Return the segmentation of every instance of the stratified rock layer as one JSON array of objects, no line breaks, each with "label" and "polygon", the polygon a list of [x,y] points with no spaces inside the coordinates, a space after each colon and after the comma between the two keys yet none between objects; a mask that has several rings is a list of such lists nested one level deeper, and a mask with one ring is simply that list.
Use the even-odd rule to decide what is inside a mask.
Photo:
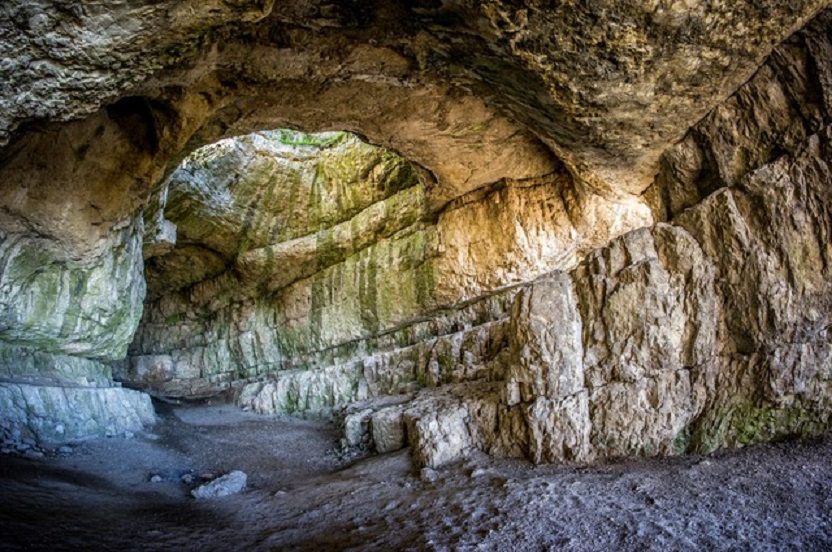
[{"label": "stratified rock layer", "polygon": [[[425,187],[416,168],[396,155],[345,134],[307,135],[280,130],[222,142],[189,156],[161,190],[148,218],[155,225],[176,225],[177,246],[148,260],[149,302],[121,378],[167,395],[190,396],[214,393],[267,374],[276,381],[243,391],[243,402],[259,411],[285,412],[319,410],[416,385],[439,384],[431,373],[456,370],[456,358],[471,354],[480,364],[488,359],[488,343],[500,341],[511,292],[492,293],[557,268],[572,266],[583,252],[617,234],[651,221],[649,209],[638,201],[610,203],[597,196],[578,197],[570,192],[568,176],[555,175],[532,182],[501,182],[490,189],[460,198],[437,214],[430,209]],[[157,250],[151,242],[144,252]]]},{"label": "stratified rock layer", "polygon": [[497,454],[523,454],[539,462],[585,462],[599,457],[703,452],[786,437],[813,435],[830,429],[830,336],[832,279],[829,270],[832,197],[829,190],[832,131],[826,124],[827,80],[811,67],[829,67],[826,15],[781,48],[748,85],[694,129],[686,140],[667,153],[664,170],[655,185],[661,213],[673,217],[670,223],[629,233],[587,256],[572,272],[554,274],[522,291],[515,301],[506,356],[504,382],[422,396],[403,415],[416,461],[435,467],[480,449]]},{"label": "stratified rock layer", "polygon": [[3,383],[0,387],[0,410],[3,414],[3,421],[11,435],[21,438],[35,439],[40,443],[65,443],[97,437],[107,437],[122,436],[142,429],[157,419],[149,396],[143,393],[118,387],[95,388],[91,387],[70,387],[63,383],[57,386],[16,383]]}]

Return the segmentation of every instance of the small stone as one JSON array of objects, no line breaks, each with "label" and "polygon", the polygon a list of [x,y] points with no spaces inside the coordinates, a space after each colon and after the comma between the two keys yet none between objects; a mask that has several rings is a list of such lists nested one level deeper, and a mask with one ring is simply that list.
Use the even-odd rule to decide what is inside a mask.
[{"label": "small stone", "polygon": [[134,433],[130,431],[126,431],[124,434],[124,438],[127,439],[131,439],[135,438],[135,434]]},{"label": "small stone", "polygon": [[163,479],[161,476],[157,475],[153,475],[150,479],[150,482],[153,483],[158,483],[163,481]]},{"label": "small stone", "polygon": [[10,448],[3,448],[1,449],[0,450],[0,454],[11,454],[15,452],[15,450]]},{"label": "small stone", "polygon": [[36,450],[30,449],[25,452],[25,456],[29,458],[34,458],[38,459],[43,458],[45,457],[44,453],[41,452]]},{"label": "small stone", "polygon": [[439,475],[436,471],[431,468],[426,467],[421,470],[420,474],[420,478],[422,482],[430,483],[434,483],[439,479]]},{"label": "small stone", "polygon": [[470,475],[471,478],[476,478],[481,477],[487,475],[487,471],[481,468],[477,468],[472,471]]},{"label": "small stone", "polygon": [[181,477],[181,481],[186,484],[192,484],[195,482],[195,478],[196,477],[191,474],[185,474]]},{"label": "small stone", "polygon": [[15,448],[19,452],[25,452],[25,451],[30,449],[32,447],[28,444],[24,443],[18,443]]},{"label": "small stone", "polygon": [[73,453],[73,448],[69,446],[62,446],[57,449],[57,453],[63,455],[68,455]]},{"label": "small stone", "polygon": [[282,497],[287,495],[288,493],[284,490],[279,490],[274,493],[275,498],[276,497]]},{"label": "small stone", "polygon": [[236,470],[214,480],[198,487],[191,492],[192,496],[198,499],[224,497],[242,492],[246,488],[247,480],[247,475],[241,471]]}]

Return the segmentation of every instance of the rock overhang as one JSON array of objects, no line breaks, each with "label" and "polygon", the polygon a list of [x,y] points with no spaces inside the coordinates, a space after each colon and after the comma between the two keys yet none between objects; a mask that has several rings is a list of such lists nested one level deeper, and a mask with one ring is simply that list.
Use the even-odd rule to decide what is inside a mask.
[{"label": "rock overhang", "polygon": [[[524,313],[509,314],[512,293],[471,300],[516,278],[513,254],[538,271],[535,259],[554,253],[543,249],[530,257],[509,246],[547,236],[533,220],[544,220],[597,246],[633,227],[629,218],[654,200],[657,218],[674,217],[684,208],[699,207],[680,219],[719,270],[755,238],[744,228],[758,222],[748,202],[759,202],[766,175],[795,174],[794,190],[823,174],[823,131],[812,94],[825,93],[804,65],[824,74],[823,40],[816,27],[779,51],[773,62],[774,85],[764,71],[734,99],[725,101],[758,67],[773,46],[823,8],[828,2],[681,3],[381,2],[367,5],[309,2],[136,3],[118,6],[11,2],[0,11],[0,27],[9,29],[2,101],[0,179],[5,190],[2,211],[7,302],[4,335],[49,355],[71,354],[106,360],[119,356],[139,318],[144,291],[136,245],[135,215],[182,156],[219,138],[285,126],[313,130],[349,130],[399,152],[434,176],[423,181],[429,211],[443,223],[408,235],[448,232],[438,248],[475,258],[489,267],[482,272],[458,263],[436,277],[414,279],[414,296],[423,308],[424,291],[434,285],[446,300],[429,306],[453,307],[425,324],[402,325],[400,308],[367,291],[396,285],[378,278],[378,250],[394,260],[404,250],[392,244],[361,254],[297,296],[319,308],[290,348],[301,357],[286,381],[264,385],[245,396],[254,405],[322,406],[405,384],[465,384],[445,397],[450,416],[436,421],[468,436],[457,444],[515,453],[525,446],[536,459],[573,460],[600,450],[674,453],[693,445],[703,449],[826,427],[829,418],[817,406],[826,356],[816,328],[826,316],[815,307],[807,320],[783,303],[761,265],[797,286],[789,300],[802,301],[805,289],[824,290],[825,280],[806,268],[820,256],[810,235],[775,239],[762,232],[766,253],[747,262],[750,288],[702,284],[728,304],[745,304],[753,312],[755,293],[770,303],[773,311],[747,323],[728,312],[718,362],[703,357],[644,388],[639,367],[600,362],[607,391],[579,391],[569,396],[520,393],[525,411],[499,409],[520,405],[510,388],[505,402],[497,387],[466,380],[504,378],[505,360],[491,345],[505,342],[506,326]],[[641,232],[599,250],[571,277],[618,283],[628,291],[581,313],[585,323],[617,317],[609,305],[632,309],[639,293],[656,300],[674,344],[682,337],[673,324],[703,325],[661,310],[687,308],[686,268],[657,261]],[[206,328],[206,337],[240,331],[230,352],[261,363],[261,333],[239,321],[267,319],[272,311],[259,300]],[[351,279],[374,307],[353,318],[326,303],[322,286]],[[645,446],[644,435],[621,436],[618,420],[589,420],[600,403],[611,413],[623,403],[639,406],[629,414],[660,429]],[[528,442],[505,443],[485,430],[501,415],[508,426],[529,429]],[[12,264],[18,252],[48,242],[45,270]],[[447,452],[417,408],[405,417],[437,454]],[[659,255],[690,250],[660,226],[652,231]],[[624,330],[606,340],[599,335],[583,336],[582,347],[616,350],[626,342]],[[101,285],[110,276],[130,288],[126,312],[112,307],[114,290]],[[707,118],[659,164],[661,153],[718,104],[730,116]],[[528,367],[512,366],[520,389],[555,365]],[[53,290],[61,315],[48,323],[34,322]],[[713,232],[731,232],[746,241],[723,251],[709,239]],[[807,215],[822,231],[826,204],[807,201]],[[208,281],[202,290],[211,303],[211,293],[233,287],[234,281]],[[148,353],[151,362],[191,375],[187,366]],[[769,332],[774,327],[807,340],[784,345]],[[661,428],[662,406],[682,405],[669,426]],[[796,105],[790,112],[774,96],[756,97],[767,86]],[[712,387],[715,377],[742,400],[734,403]],[[668,351],[626,349],[639,362]],[[762,131],[754,137],[731,125],[730,117]],[[784,366],[804,369],[806,377],[778,377]],[[477,245],[467,238],[471,228],[487,228]],[[162,306],[159,328],[176,324]],[[573,427],[547,423],[558,416],[571,417]],[[705,196],[724,186],[741,188],[704,200]],[[421,237],[413,242],[421,252],[434,241]],[[320,359],[302,355],[324,343]],[[778,152],[791,156],[780,166],[772,165]],[[549,339],[551,320],[542,326],[540,340]],[[626,256],[645,257],[637,266],[627,266]],[[565,270],[579,258],[555,259]],[[252,267],[265,266],[256,254],[247,260]],[[469,413],[482,427],[461,424]],[[354,386],[356,374],[368,380],[367,387]],[[321,393],[299,398],[303,386]],[[37,118],[47,125],[18,127]],[[392,334],[374,335],[389,322]],[[653,327],[629,329],[652,336]],[[393,373],[403,367],[411,383]],[[734,140],[743,155],[729,153]],[[252,375],[243,366],[234,377]]]},{"label": "rock overhang", "polygon": [[146,97],[164,107],[149,114],[158,121],[166,108],[173,116],[159,133],[172,142],[169,157],[187,145],[207,144],[224,135],[289,126],[315,131],[329,128],[358,132],[378,144],[396,150],[433,171],[444,190],[437,194],[440,202],[506,177],[527,178],[553,172],[559,157],[580,184],[606,196],[640,195],[653,181],[663,149],[749,78],[772,48],[829,3],[819,0],[795,2],[641,3],[613,0],[586,4],[522,2],[379,2],[368,6],[312,1],[299,3],[267,2],[155,3],[113,7],[79,5],[67,13],[49,3],[9,3],[0,22],[8,31],[7,82],[0,99],[6,108],[0,126],[5,143],[14,129],[27,120],[65,120],[79,117],[128,94]]}]

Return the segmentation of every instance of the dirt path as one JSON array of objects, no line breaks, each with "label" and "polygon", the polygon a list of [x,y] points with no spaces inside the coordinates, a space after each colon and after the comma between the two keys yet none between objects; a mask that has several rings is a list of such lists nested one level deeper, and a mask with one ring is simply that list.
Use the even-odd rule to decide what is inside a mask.
[{"label": "dirt path", "polygon": [[[636,461],[583,469],[547,467],[537,469],[522,461],[496,461],[481,456],[440,472],[436,483],[424,483],[415,475],[406,453],[372,457],[345,468],[328,452],[337,438],[328,424],[298,420],[277,420],[246,414],[231,406],[189,406],[163,409],[161,423],[131,440],[110,439],[87,442],[68,457],[37,460],[0,456],[0,550],[554,550],[713,550],[832,550],[832,436],[808,443],[782,443],[714,456]],[[249,490],[241,495],[202,501],[191,499],[179,476],[188,471],[221,473],[238,468],[249,474]],[[149,483],[150,474],[159,474],[166,481]]]}]

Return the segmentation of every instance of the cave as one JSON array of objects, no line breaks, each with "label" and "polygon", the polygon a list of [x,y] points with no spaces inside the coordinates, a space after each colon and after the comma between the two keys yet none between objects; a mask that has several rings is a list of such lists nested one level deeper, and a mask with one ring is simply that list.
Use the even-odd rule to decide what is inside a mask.
[{"label": "cave", "polygon": [[[0,8],[0,477],[4,547],[11,549],[456,549],[829,548],[832,408],[832,187],[832,9],[829,2],[597,2],[229,0],[102,3],[12,0]],[[236,495],[209,495],[242,476]]]}]

